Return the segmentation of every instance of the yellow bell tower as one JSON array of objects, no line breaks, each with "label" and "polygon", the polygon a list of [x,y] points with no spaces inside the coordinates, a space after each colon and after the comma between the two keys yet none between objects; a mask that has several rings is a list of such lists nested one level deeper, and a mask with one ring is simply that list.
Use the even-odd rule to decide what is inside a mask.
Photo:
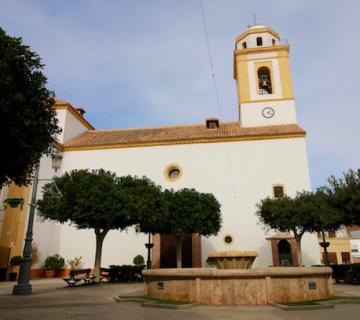
[{"label": "yellow bell tower", "polygon": [[260,25],[256,25],[249,28],[242,34],[236,38],[234,57],[234,77],[237,83],[237,90],[238,96],[240,124],[244,127],[250,127],[296,123],[296,116],[295,105],[292,88],[289,64],[289,45],[281,43],[279,34],[267,27]]}]

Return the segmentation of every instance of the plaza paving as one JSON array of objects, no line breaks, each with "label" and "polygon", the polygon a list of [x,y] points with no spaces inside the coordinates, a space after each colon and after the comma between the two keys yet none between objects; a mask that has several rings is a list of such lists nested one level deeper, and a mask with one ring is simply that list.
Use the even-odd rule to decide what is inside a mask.
[{"label": "plaza paving", "polygon": [[[11,292],[14,283],[6,282],[0,283],[0,320],[29,319],[69,319],[73,320],[90,319],[99,319],[103,320],[112,319],[129,319],[133,320],[142,319],[156,320],[189,319],[255,319],[259,320],[288,319],[327,319],[358,320],[360,316],[360,304],[337,305],[335,309],[303,311],[283,311],[271,306],[197,306],[183,310],[145,308],[135,303],[118,303],[113,300],[114,295],[137,294],[143,294],[143,284],[105,284],[94,286],[87,286],[72,288],[67,288],[61,279],[52,279],[50,280],[39,280],[33,281],[33,294],[28,296],[12,296]],[[336,295],[355,295],[360,296],[360,286],[336,285]]]}]

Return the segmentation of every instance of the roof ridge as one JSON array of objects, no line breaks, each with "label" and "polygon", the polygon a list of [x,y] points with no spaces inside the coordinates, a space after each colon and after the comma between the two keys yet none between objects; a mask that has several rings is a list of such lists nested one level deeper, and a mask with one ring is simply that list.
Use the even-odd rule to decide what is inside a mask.
[{"label": "roof ridge", "polygon": [[[151,127],[143,127],[123,128],[103,129],[88,130],[90,131],[97,132],[102,132],[121,131],[140,130],[148,130],[161,129],[176,128],[187,127],[204,126],[205,128],[205,123],[197,123],[195,124],[188,124],[174,125],[170,125]],[[222,124],[236,124],[240,122],[236,121],[223,121],[225,122],[220,122],[220,126]]]}]

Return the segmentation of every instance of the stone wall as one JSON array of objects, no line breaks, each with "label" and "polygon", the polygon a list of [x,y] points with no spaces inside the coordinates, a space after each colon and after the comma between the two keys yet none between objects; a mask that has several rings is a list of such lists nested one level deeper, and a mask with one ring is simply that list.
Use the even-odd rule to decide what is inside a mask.
[{"label": "stone wall", "polygon": [[333,295],[331,268],[319,267],[304,268],[296,267],[272,267],[270,268],[258,268],[247,270],[220,270],[213,268],[171,269],[144,270],[143,274],[145,281],[145,292],[146,296],[168,300],[185,301],[204,304],[225,305],[244,305],[249,304],[256,305],[283,302],[288,302],[323,299]]}]

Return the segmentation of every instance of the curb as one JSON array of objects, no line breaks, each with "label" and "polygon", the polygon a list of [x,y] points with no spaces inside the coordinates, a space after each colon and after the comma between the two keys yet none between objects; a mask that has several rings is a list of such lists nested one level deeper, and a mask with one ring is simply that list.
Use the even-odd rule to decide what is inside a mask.
[{"label": "curb", "polygon": [[289,306],[281,304],[275,303],[270,304],[284,311],[288,311],[307,310],[312,310],[327,309],[331,309],[335,308],[335,305],[332,303],[321,303],[319,302],[318,304],[314,305],[293,306]]},{"label": "curb", "polygon": [[180,304],[179,305],[175,304],[170,304],[154,302],[147,300],[139,298],[129,298],[114,296],[114,300],[120,303],[129,302],[141,303],[142,307],[170,309],[185,309],[194,306],[199,304],[194,303]]},{"label": "curb", "polygon": [[197,305],[196,303],[192,303],[179,305],[174,304],[164,304],[153,302],[144,302],[140,305],[143,307],[153,308],[168,309],[186,309]]}]

